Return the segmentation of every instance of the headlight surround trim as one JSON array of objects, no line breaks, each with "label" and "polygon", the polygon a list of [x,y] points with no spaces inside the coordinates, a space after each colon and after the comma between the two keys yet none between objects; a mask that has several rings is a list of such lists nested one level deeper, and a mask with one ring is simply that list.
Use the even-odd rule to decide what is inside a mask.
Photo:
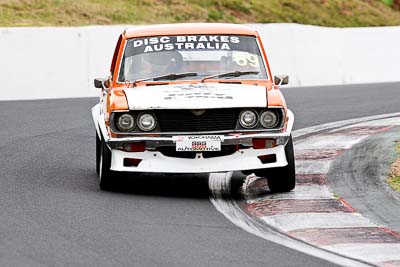
[{"label": "headlight surround trim", "polygon": [[[185,132],[163,131],[161,130],[160,125],[159,119],[158,117],[160,110],[115,110],[111,112],[109,119],[109,124],[111,132],[118,135],[122,137],[130,135],[153,134],[180,134]],[[286,120],[286,111],[284,107],[279,106],[263,107],[249,107],[235,108],[236,118],[236,122],[233,130],[227,130],[221,131],[225,133],[236,132],[249,132],[256,131],[254,132],[269,131],[281,131],[284,129]],[[139,128],[137,123],[139,115],[143,113],[151,113],[155,117],[156,121],[156,125],[154,129],[150,131],[144,131]],[[258,120],[256,125],[252,128],[246,128],[241,125],[240,120],[240,113],[245,110],[250,110],[256,113]],[[117,123],[118,118],[123,114],[129,114],[133,116],[135,120],[135,127],[129,131],[122,131],[118,128]],[[274,112],[278,119],[278,123],[272,128],[267,128],[263,127],[260,121],[261,115],[268,110]],[[196,134],[219,133],[220,131],[202,131],[189,131],[184,134]]]}]

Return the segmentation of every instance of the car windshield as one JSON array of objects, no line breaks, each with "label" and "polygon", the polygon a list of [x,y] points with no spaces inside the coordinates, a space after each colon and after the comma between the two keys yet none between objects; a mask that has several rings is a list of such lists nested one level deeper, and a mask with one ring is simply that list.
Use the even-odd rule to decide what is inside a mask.
[{"label": "car windshield", "polygon": [[[119,73],[118,82],[132,82],[142,80],[151,80],[156,77],[159,80],[175,80],[200,79],[210,76],[215,75],[214,79],[233,79],[236,77],[241,80],[248,79],[257,79],[266,80],[267,76],[256,38],[251,36],[223,35],[183,35],[181,36],[162,36],[143,38],[134,38],[127,41]],[[227,75],[217,76],[220,74],[225,74],[232,72],[236,75]],[[189,72],[192,75],[181,75]]]}]

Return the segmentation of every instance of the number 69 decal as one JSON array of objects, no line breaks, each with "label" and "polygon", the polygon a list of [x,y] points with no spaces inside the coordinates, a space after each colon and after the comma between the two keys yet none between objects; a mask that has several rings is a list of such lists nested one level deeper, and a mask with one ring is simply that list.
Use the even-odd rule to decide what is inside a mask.
[{"label": "number 69 decal", "polygon": [[257,56],[249,53],[243,52],[245,53],[238,52],[240,53],[234,53],[232,56],[235,63],[240,66],[244,66],[259,67],[259,63],[258,58]]}]

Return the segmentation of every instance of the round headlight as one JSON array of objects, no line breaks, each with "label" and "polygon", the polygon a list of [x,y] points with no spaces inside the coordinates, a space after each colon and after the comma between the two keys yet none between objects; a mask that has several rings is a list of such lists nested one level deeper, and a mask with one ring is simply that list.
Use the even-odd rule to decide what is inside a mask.
[{"label": "round headlight", "polygon": [[269,111],[265,111],[261,114],[260,121],[261,125],[265,128],[271,128],[275,127],[278,123],[279,122],[278,117],[275,112]]},{"label": "round headlight", "polygon": [[137,125],[138,123],[138,127],[143,131],[151,131],[155,129],[157,123],[154,115],[150,113],[143,113],[139,115]]},{"label": "round headlight", "polygon": [[130,114],[124,114],[120,116],[119,116],[116,124],[118,129],[122,131],[129,131],[133,129],[135,125],[135,121],[133,116]]},{"label": "round headlight", "polygon": [[240,113],[239,117],[239,121],[241,126],[245,128],[253,128],[257,125],[258,121],[258,117],[256,112],[252,110],[244,110]]}]

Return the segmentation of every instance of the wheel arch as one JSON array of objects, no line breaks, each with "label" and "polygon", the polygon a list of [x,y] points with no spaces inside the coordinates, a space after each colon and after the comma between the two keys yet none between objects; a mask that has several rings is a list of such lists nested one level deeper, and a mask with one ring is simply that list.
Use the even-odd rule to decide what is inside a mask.
[{"label": "wheel arch", "polygon": [[94,123],[95,129],[96,127],[96,132],[100,140],[104,140],[107,141],[109,140],[109,136],[106,127],[104,117],[104,115],[100,113],[100,104],[96,104],[92,109],[91,111],[92,113],[92,118]]}]

